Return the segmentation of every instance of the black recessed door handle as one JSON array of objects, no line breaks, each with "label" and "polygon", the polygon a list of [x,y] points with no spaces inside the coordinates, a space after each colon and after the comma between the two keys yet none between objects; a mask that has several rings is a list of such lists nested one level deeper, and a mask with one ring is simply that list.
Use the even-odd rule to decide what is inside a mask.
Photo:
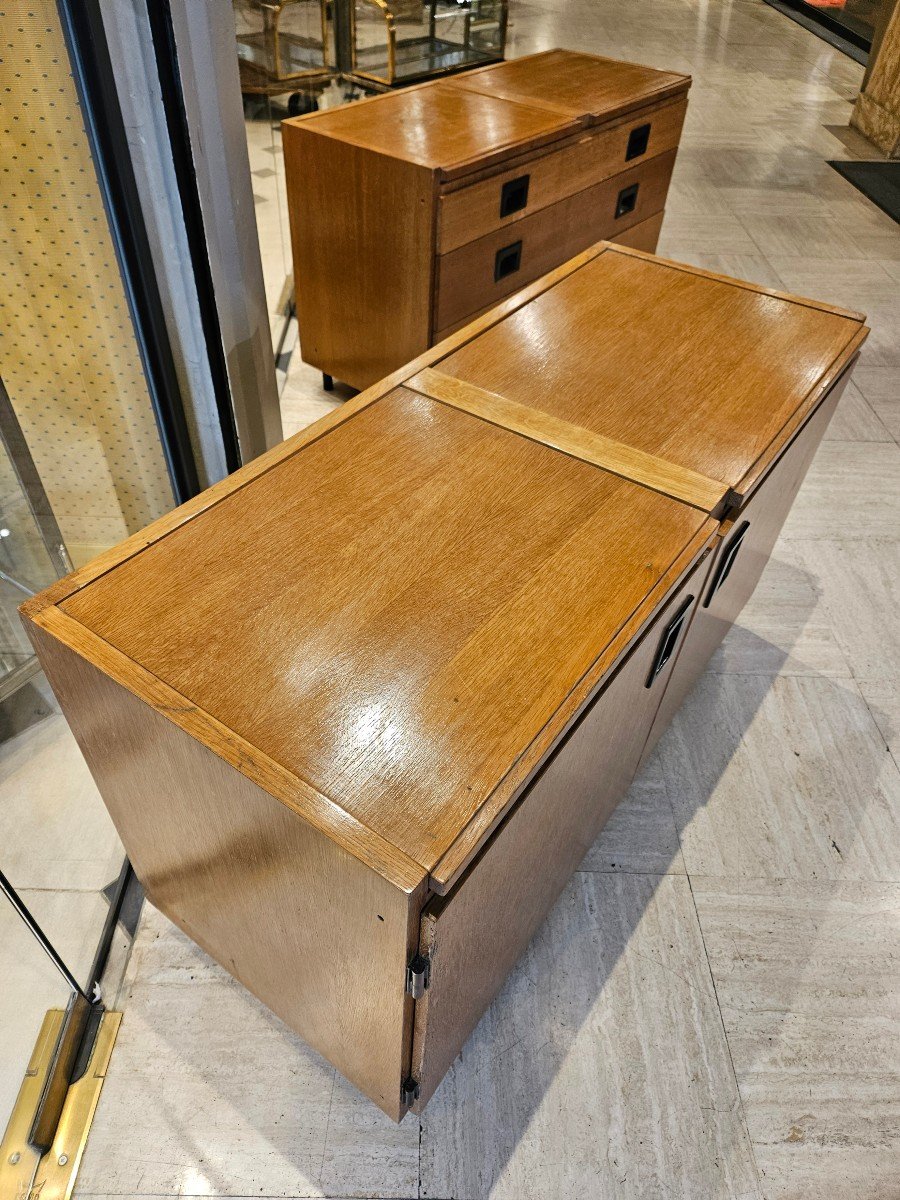
[{"label": "black recessed door handle", "polygon": [[648,148],[651,129],[651,123],[646,123],[631,130],[627,143],[625,159],[627,161],[645,154]]},{"label": "black recessed door handle", "polygon": [[639,184],[635,183],[621,190],[617,197],[615,211],[615,218],[617,219],[634,211],[636,207]]},{"label": "black recessed door handle", "polygon": [[522,241],[520,240],[497,251],[495,258],[494,281],[497,282],[519,270],[521,263]]},{"label": "black recessed door handle", "polygon": [[694,596],[688,596],[663,631],[645,686],[649,689],[671,659],[677,645],[679,637],[691,610],[694,600]]},{"label": "black recessed door handle", "polygon": [[511,180],[502,185],[500,199],[500,218],[504,218],[526,208],[528,199],[530,175],[526,174]]},{"label": "black recessed door handle", "polygon": [[740,550],[749,527],[749,521],[744,521],[739,527],[723,551],[704,603],[704,608],[708,607],[713,598],[723,585],[728,577]]}]

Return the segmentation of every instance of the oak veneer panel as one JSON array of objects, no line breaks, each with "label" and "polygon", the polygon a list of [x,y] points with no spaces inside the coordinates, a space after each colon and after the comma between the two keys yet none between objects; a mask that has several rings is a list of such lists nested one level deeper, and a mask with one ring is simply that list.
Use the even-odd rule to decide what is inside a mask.
[{"label": "oak veneer panel", "polygon": [[748,477],[758,477],[781,451],[786,431],[821,395],[822,383],[854,355],[866,331],[861,318],[692,269],[611,246],[522,309],[440,361],[439,370],[740,489]]},{"label": "oak veneer panel", "polygon": [[[570,195],[590,187],[608,177],[661,154],[677,149],[687,106],[686,101],[675,101],[652,110],[641,110],[628,119],[583,135],[579,138],[472,184],[446,193],[441,197],[438,224],[438,251],[446,253],[500,227],[506,228]],[[502,189],[506,183],[524,175],[529,178],[527,206],[503,219],[499,215]],[[650,126],[647,148],[638,158],[626,161],[629,137],[633,129],[646,123]]]},{"label": "oak veneer panel", "polygon": [[[500,300],[600,239],[613,237],[663,208],[675,160],[674,149],[635,166],[522,219],[511,228],[503,227],[438,258],[434,324],[440,330],[451,326],[486,302]],[[496,281],[494,277],[497,251],[521,241],[521,264],[518,270]],[[617,199],[623,190],[638,185],[634,210],[616,218]]]},{"label": "oak veneer panel", "polygon": [[304,361],[362,389],[422,352],[430,345],[434,226],[433,180],[429,171],[410,163],[314,133],[309,126],[286,122],[283,143],[294,263],[302,265],[295,276],[295,292]]},{"label": "oak veneer panel", "polygon": [[649,253],[655,253],[665,214],[661,211],[609,240],[616,244],[637,249]]},{"label": "oak veneer panel", "polygon": [[555,49],[468,72],[448,82],[449,86],[534,105],[538,104],[554,112],[597,119],[608,119],[631,111],[651,101],[687,92],[691,81],[689,76],[563,49]]},{"label": "oak veneer panel", "polygon": [[711,596],[712,584],[704,593],[680,649],[676,663],[643,754],[646,758],[705,669],[712,655],[740,614],[756,587],[849,378],[849,369],[831,389],[764,479],[752,497],[730,521],[726,522],[716,540],[715,557],[710,573],[711,580],[715,580],[723,556],[729,553],[734,538],[743,534],[740,547],[722,585]]},{"label": "oak veneer panel", "polygon": [[577,128],[577,120],[536,107],[474,94],[451,87],[446,80],[396,92],[283,122],[284,131],[301,129],[437,172],[441,178],[451,178],[528,148],[537,148]]},{"label": "oak veneer panel", "polygon": [[650,688],[646,685],[664,630],[685,603],[697,604],[704,588],[710,561],[709,554],[695,566],[579,720],[561,750],[551,759],[450,896],[431,900],[423,911],[419,952],[431,955],[431,982],[421,1001],[416,1005],[412,1072],[422,1087],[417,1109],[424,1107],[527,944],[629,786],[673,662],[658,675]]},{"label": "oak veneer panel", "polygon": [[404,389],[397,389],[271,470],[60,603],[61,609],[429,870],[465,830],[515,763],[554,727],[575,689],[600,670],[624,623],[652,611],[657,588],[675,561],[708,533],[703,513]]},{"label": "oak veneer panel", "polygon": [[401,987],[408,958],[417,938],[421,889],[409,892],[394,886],[238,772],[206,746],[35,624],[28,631],[137,873],[153,903],[395,1120],[400,1118],[400,1084],[408,1068],[412,1003]]}]

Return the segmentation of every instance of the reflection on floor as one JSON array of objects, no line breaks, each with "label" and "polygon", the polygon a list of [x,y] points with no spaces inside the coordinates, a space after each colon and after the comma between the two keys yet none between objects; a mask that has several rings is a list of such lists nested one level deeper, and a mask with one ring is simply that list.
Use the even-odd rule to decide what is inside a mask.
[{"label": "reflection on floor", "polygon": [[[660,250],[670,256],[869,312],[873,335],[755,598],[434,1098],[424,1118],[393,1126],[157,913],[147,910],[132,961],[123,1026],[77,1188],[77,1196],[425,1197],[464,1200],[715,1200],[889,1199],[900,1195],[900,739],[900,230],[824,163],[829,157],[862,157],[868,149],[844,131],[862,69],[758,0],[556,0],[513,4],[512,55],[565,44],[690,72],[696,77]],[[285,390],[285,427],[294,430],[330,405],[313,370],[297,365]]]}]

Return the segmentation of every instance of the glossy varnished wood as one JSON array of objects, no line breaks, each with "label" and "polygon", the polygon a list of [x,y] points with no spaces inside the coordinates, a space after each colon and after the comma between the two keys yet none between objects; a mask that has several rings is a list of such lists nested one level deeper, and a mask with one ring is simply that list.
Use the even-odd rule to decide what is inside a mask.
[{"label": "glossy varnished wood", "polygon": [[567,115],[578,115],[588,121],[607,119],[629,112],[653,100],[659,100],[686,92],[691,82],[689,76],[563,49],[555,49],[466,73],[451,81],[454,87],[543,107],[549,111]]},{"label": "glossy varnished wood", "polygon": [[[599,240],[611,238],[659,211],[664,205],[675,160],[675,151],[669,151],[632,167],[522,219],[510,228],[503,227],[438,258],[434,320],[437,329],[447,328],[488,301],[500,299],[540,276],[560,261],[570,257]],[[521,244],[519,269],[500,279],[495,278],[496,255],[515,242]],[[634,209],[617,216],[619,194],[637,186]]]},{"label": "glossy varnished wood", "polygon": [[661,636],[672,618],[687,604],[696,605],[702,593],[710,564],[708,554],[691,571],[581,717],[558,754],[550,759],[507,820],[450,895],[431,901],[423,911],[420,951],[431,955],[431,984],[416,1007],[413,1070],[422,1090],[418,1107],[423,1108],[500,986],[631,782],[645,738],[664,690],[671,663],[646,687]]},{"label": "glossy varnished wood", "polygon": [[408,380],[406,387],[577,458],[708,512],[716,511],[726,499],[728,489],[725,485],[669,463],[553,417],[548,413],[529,408],[430,368],[426,368]]},{"label": "glossy varnished wood", "polygon": [[441,371],[723,482],[746,495],[783,448],[797,424],[821,398],[824,389],[855,355],[866,331],[861,317],[790,298],[610,245],[606,251],[536,300],[526,315],[514,315],[440,362]]},{"label": "glossy varnished wood", "polygon": [[452,179],[476,167],[491,164],[527,148],[533,150],[576,129],[578,120],[531,105],[520,104],[459,90],[443,80],[418,88],[406,89],[373,98],[370,102],[354,103],[283,122],[283,129],[292,136],[292,130],[304,129],[317,136],[357,146],[392,159],[397,159],[437,172],[441,179]]},{"label": "glossy varnished wood", "polygon": [[[61,609],[374,832],[430,870],[456,841],[517,759],[555,722],[562,704],[602,658],[626,618],[645,608],[654,587],[705,526],[704,514],[422,396],[399,388],[208,512],[61,603]],[[220,569],[224,548],[241,565],[240,582]]]},{"label": "glossy varnished wood", "polygon": [[617,245],[637,249],[644,252],[651,253],[655,252],[661,231],[664,215],[663,211],[658,213],[633,226],[629,229],[609,239]]},{"label": "glossy varnished wood", "polygon": [[[425,350],[431,341],[431,308],[434,279],[432,247],[434,238],[433,178],[428,170],[398,158],[387,159],[369,148],[318,135],[309,125],[285,124],[283,140],[294,263],[302,264],[295,276],[295,293],[305,361],[361,389]],[[352,318],[353,335],[348,337],[348,321]]]},{"label": "glossy varnished wood", "polygon": [[[467,186],[442,194],[438,224],[438,251],[446,253],[500,227],[508,228],[534,213],[643,161],[677,148],[687,106],[685,101],[675,101],[651,110],[642,110],[631,116],[546,151]],[[528,175],[528,194],[526,206],[504,218],[500,218],[500,199],[504,184],[524,175]],[[650,126],[647,147],[638,159],[627,160],[628,139],[636,127],[645,124]]]},{"label": "glossy varnished wood", "polygon": [[150,900],[395,1120],[402,1114],[399,1083],[408,1067],[412,1003],[401,988],[407,957],[416,940],[422,886],[405,892],[233,768],[219,752],[178,727],[167,709],[146,703],[92,662],[37,625],[30,630],[42,662]]}]

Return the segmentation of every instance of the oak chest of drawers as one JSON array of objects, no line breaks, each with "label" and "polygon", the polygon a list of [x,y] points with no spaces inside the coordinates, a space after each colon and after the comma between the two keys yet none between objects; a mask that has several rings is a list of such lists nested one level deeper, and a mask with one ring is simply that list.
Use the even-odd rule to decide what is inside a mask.
[{"label": "oak chest of drawers", "polygon": [[23,606],[26,625],[138,874],[154,903],[395,1119],[429,1098],[758,579],[867,331],[861,317],[601,243],[516,295],[405,368]]},{"label": "oak chest of drawers", "polygon": [[556,49],[283,123],[283,138],[299,327],[303,360],[357,388],[366,387],[424,351],[476,315],[602,238],[647,250],[655,250],[686,107],[688,76]]}]

